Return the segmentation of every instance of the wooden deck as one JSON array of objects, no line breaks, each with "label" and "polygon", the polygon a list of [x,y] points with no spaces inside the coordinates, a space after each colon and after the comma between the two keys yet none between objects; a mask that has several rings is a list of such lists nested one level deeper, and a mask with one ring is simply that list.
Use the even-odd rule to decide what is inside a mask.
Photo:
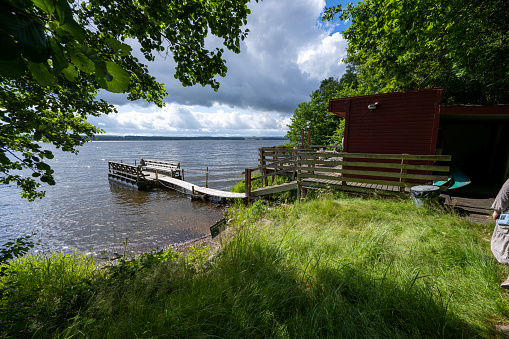
[{"label": "wooden deck", "polygon": [[[409,195],[412,186],[427,184],[432,184],[434,180],[444,181],[448,180],[450,156],[444,155],[375,154],[345,153],[341,152],[324,150],[288,148],[260,148],[260,164],[257,168],[246,170],[246,190],[248,198],[271,192],[277,192],[295,187],[294,181],[283,186],[271,188],[268,184],[268,178],[277,175],[291,176],[296,182],[298,199],[300,195],[300,188],[314,187],[362,193],[395,196]],[[250,192],[251,182],[261,180],[263,188]],[[262,176],[251,176],[256,172],[260,172]],[[441,190],[445,190],[444,186]]]}]

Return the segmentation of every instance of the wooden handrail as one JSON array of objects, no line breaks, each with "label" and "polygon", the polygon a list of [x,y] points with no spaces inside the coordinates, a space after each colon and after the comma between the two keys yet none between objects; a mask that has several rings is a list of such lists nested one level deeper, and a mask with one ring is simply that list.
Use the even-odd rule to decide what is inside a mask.
[{"label": "wooden handrail", "polygon": [[[251,189],[253,181],[265,179],[265,184],[269,176],[289,174],[297,175],[297,187],[301,187],[303,180],[310,179],[327,180],[344,186],[348,183],[358,183],[399,187],[398,192],[403,193],[405,187],[410,187],[432,181],[445,181],[449,180],[450,162],[453,156],[447,155],[381,154],[334,152],[322,152],[312,148],[298,149],[285,147],[283,148],[260,148],[260,166],[253,169],[246,170],[246,194]],[[257,171],[263,172],[261,176],[252,179],[251,174]],[[316,148],[326,148],[327,146],[314,146]],[[280,159],[275,157],[287,155]],[[267,169],[273,170],[269,173]]]}]

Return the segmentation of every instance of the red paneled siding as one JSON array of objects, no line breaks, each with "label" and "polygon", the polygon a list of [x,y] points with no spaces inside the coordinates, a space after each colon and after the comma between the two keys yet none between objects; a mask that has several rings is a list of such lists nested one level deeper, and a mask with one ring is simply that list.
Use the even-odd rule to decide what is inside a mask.
[{"label": "red paneled siding", "polygon": [[[329,108],[339,110],[340,106],[346,110],[346,115],[344,147],[344,152],[355,153],[388,154],[405,154],[434,155],[436,146],[440,109],[440,105],[442,89],[429,89],[425,90],[382,94],[331,100],[336,102],[329,103]],[[378,107],[374,110],[369,110],[368,105],[377,103]]]},{"label": "red paneled siding", "polygon": [[[435,154],[436,141],[438,129],[439,115],[439,108],[442,89],[426,90],[384,94],[350,98],[350,107],[346,115],[346,127],[348,134],[345,138],[345,151],[352,153],[406,154]],[[374,103],[379,102],[377,110],[369,110],[367,106]]]}]

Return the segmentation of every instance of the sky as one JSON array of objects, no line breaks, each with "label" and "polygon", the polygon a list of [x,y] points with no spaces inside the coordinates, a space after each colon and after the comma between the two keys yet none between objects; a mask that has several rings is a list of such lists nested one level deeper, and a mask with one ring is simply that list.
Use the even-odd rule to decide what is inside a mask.
[{"label": "sky", "polygon": [[116,106],[119,113],[90,118],[89,122],[103,129],[107,135],[196,136],[242,136],[246,137],[285,136],[293,113],[299,103],[309,100],[309,95],[320,86],[320,81],[329,77],[339,78],[347,70],[342,60],[346,55],[347,42],[340,34],[349,24],[338,19],[332,22],[321,22],[321,14],[325,6],[331,6],[351,1],[334,0],[264,0],[248,4],[251,10],[246,27],[249,31],[248,37],[242,43],[239,55],[225,49],[224,57],[228,68],[226,78],[219,77],[220,86],[219,91],[199,85],[184,88],[174,77],[176,63],[170,58],[160,57],[148,64],[150,74],[165,85],[168,95],[164,101],[167,106],[160,108],[142,101],[129,102],[124,95],[102,91],[98,96]]}]

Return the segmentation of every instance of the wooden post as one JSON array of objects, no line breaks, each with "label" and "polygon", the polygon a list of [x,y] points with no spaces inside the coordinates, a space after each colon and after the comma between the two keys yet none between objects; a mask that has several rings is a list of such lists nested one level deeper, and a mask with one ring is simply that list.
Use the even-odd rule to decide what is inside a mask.
[{"label": "wooden post", "polygon": [[182,181],[185,181],[184,173],[184,169],[181,170],[182,174]]},{"label": "wooden post", "polygon": [[298,178],[297,183],[297,201],[299,204],[301,197],[301,188],[300,181]]},{"label": "wooden post", "polygon": [[192,194],[194,197],[195,193],[195,189],[193,185],[192,187]]},{"label": "wooden post", "polygon": [[137,165],[136,160],[134,161],[135,167]]},{"label": "wooden post", "polygon": [[[346,174],[345,173],[341,173],[341,179],[342,177],[341,185],[343,186],[347,186],[346,178]],[[343,166],[342,164],[342,169],[347,169],[344,164]],[[344,154],[343,157],[341,159],[342,161],[346,161],[345,160]],[[349,158],[347,157],[345,158],[347,159]]]},{"label": "wooden post", "polygon": [[[260,156],[261,158],[261,165],[264,166],[266,166],[265,153],[265,152],[262,148]],[[265,186],[268,186],[268,179],[269,178],[265,177],[262,182],[262,185],[265,184]],[[267,174],[267,169],[268,168],[264,167],[262,174],[266,176]]]},{"label": "wooden post", "polygon": [[207,166],[206,171],[206,182],[205,187],[208,188],[208,181],[209,171]]},{"label": "wooden post", "polygon": [[158,178],[158,173],[156,168],[155,173],[156,183],[156,187],[160,186],[159,185]]},{"label": "wooden post", "polygon": [[[401,162],[402,168],[400,170],[400,174],[401,176],[399,180],[400,183],[405,183],[406,181],[406,179],[407,169],[402,167],[405,165],[409,162],[408,161],[407,159],[401,159]],[[400,193],[404,193],[405,191],[405,187],[403,186],[398,188]],[[402,155],[406,155],[408,154],[404,154]]]},{"label": "wooden post", "polygon": [[250,195],[251,187],[251,169],[246,169],[245,172],[245,187],[247,203],[248,203],[249,205],[251,193]]},{"label": "wooden post", "polygon": [[308,130],[307,133],[307,147],[309,147],[310,141],[310,130]]}]

